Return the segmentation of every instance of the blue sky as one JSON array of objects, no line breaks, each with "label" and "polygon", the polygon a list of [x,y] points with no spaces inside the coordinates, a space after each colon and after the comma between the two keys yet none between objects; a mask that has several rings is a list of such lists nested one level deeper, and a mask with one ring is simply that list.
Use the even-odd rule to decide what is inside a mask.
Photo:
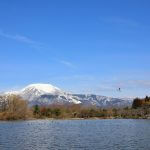
[{"label": "blue sky", "polygon": [[[149,15],[150,17],[150,1],[146,0],[72,0],[43,0],[27,0],[12,0],[0,1],[0,76],[0,90],[2,91],[20,88],[32,83],[49,83],[71,92],[78,93],[92,93],[109,96],[120,97],[130,97],[150,95],[150,24]],[[120,87],[123,91],[121,92],[116,91]]]}]

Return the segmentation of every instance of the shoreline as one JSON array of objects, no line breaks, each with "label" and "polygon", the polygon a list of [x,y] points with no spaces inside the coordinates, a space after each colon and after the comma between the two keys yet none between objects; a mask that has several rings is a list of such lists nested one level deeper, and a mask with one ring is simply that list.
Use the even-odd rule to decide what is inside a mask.
[{"label": "shoreline", "polygon": [[0,120],[0,122],[5,122],[5,121],[10,122],[14,121],[12,122],[23,121],[35,121],[38,120],[36,121],[41,120],[47,120],[52,121],[63,120],[61,121],[69,120],[73,120],[71,121],[76,120],[150,120],[150,118],[117,118],[113,117],[103,118],[94,117],[90,118],[33,118],[25,119],[11,120]]}]

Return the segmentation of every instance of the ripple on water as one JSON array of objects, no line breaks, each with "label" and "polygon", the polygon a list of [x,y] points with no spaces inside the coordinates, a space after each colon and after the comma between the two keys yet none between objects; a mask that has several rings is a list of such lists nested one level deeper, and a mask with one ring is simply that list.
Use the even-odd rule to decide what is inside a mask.
[{"label": "ripple on water", "polygon": [[150,148],[150,144],[149,140],[150,136],[150,120],[57,120],[53,121],[45,120],[36,120],[32,121],[28,121],[8,122],[0,122],[0,150],[54,150],[85,150],[100,150],[98,149],[107,150],[111,149],[116,150],[144,150],[142,149],[149,150]]}]

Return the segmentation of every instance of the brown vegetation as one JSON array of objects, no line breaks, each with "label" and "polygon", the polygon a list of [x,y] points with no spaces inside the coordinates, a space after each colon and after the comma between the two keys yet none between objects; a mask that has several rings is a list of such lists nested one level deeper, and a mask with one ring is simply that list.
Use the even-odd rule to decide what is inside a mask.
[{"label": "brown vegetation", "polygon": [[33,108],[34,112],[34,116],[37,118],[51,118],[60,119],[79,118],[85,119],[96,118],[102,119],[119,118],[123,118],[128,119],[133,118],[131,119],[145,118],[149,117],[150,113],[150,109],[148,108],[144,108],[146,109],[141,108],[135,109],[127,107],[123,108],[111,108],[105,109],[94,107],[85,107],[78,105],[72,105],[65,107],[67,106],[59,105],[52,105],[50,106],[41,106],[43,107],[35,106]]},{"label": "brown vegetation", "polygon": [[73,105],[58,105],[40,106],[36,105],[32,107],[28,107],[27,101],[23,100],[21,97],[13,95],[9,95],[11,96],[0,96],[0,120],[10,120],[27,119],[32,118],[41,119],[48,118],[63,119],[80,118],[84,119],[95,118],[103,119],[112,118],[136,118],[150,118],[150,98],[148,97],[141,99],[136,98],[133,102],[133,104],[131,108],[130,107],[120,108],[109,108],[105,109],[96,107],[86,107],[79,105],[71,104]]},{"label": "brown vegetation", "polygon": [[150,97],[146,96],[146,97],[142,99],[138,98],[134,99],[132,106],[132,108],[136,108],[134,109],[138,108],[142,108],[141,107],[145,108],[145,107],[149,108],[150,106]]},{"label": "brown vegetation", "polygon": [[12,120],[25,119],[30,117],[32,113],[29,111],[27,101],[24,100],[20,97],[15,95],[12,95],[8,96],[0,96],[0,120]]}]

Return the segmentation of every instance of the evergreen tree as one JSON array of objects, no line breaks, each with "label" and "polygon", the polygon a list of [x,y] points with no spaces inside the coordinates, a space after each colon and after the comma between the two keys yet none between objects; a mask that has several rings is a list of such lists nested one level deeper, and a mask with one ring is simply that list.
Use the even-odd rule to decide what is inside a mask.
[{"label": "evergreen tree", "polygon": [[35,105],[34,108],[34,112],[35,116],[37,114],[39,114],[40,110],[39,106],[37,105]]}]

